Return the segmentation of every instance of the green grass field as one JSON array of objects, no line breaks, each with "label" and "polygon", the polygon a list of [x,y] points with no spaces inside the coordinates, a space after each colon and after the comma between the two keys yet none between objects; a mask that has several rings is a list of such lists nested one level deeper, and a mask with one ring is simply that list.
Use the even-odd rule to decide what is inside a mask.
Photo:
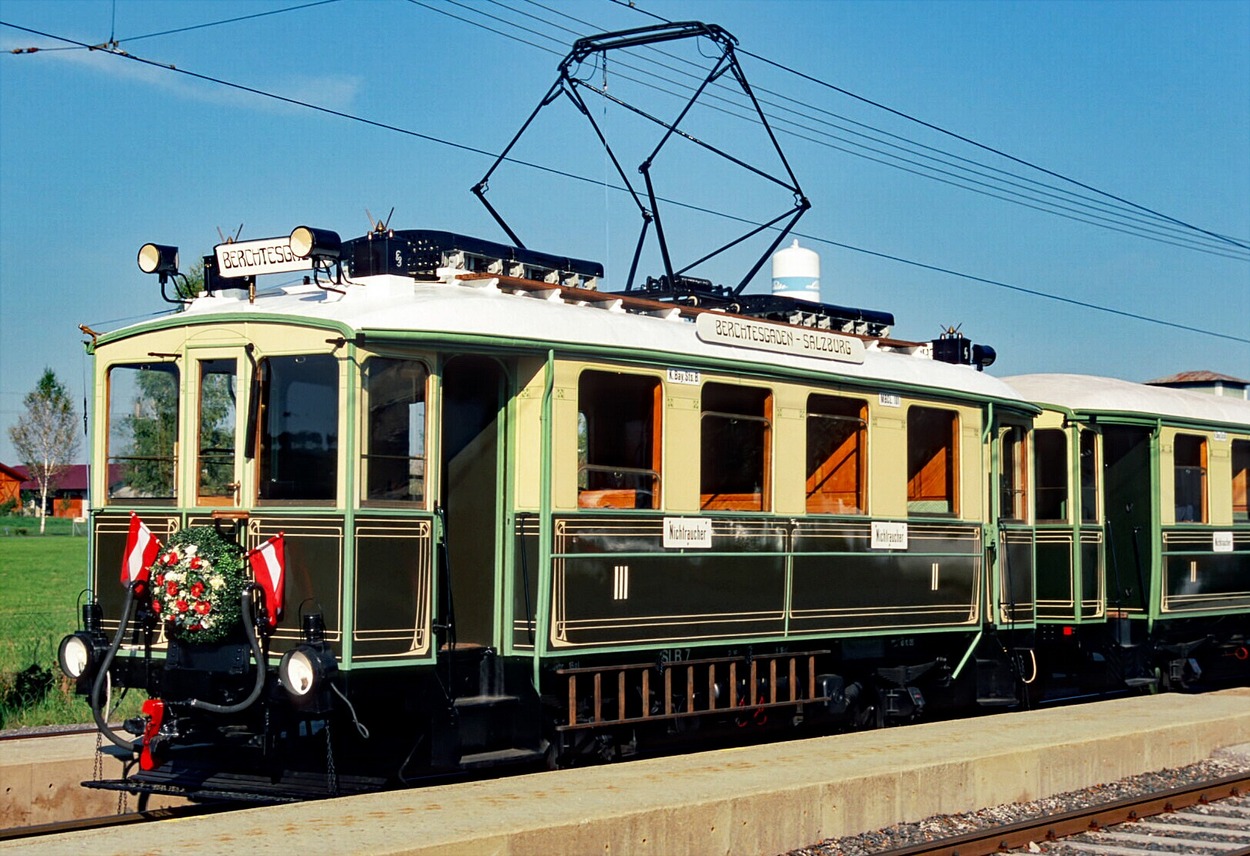
[{"label": "green grass field", "polygon": [[[0,519],[0,698],[8,696],[17,674],[33,665],[51,670],[53,680],[52,688],[42,700],[30,706],[10,703],[0,708],[0,727],[9,728],[50,724],[65,724],[89,721],[92,715],[84,699],[74,695],[72,685],[64,679],[57,663],[57,650],[61,637],[76,630],[80,594],[86,586],[88,539],[83,534],[71,535],[72,525],[68,520],[48,520],[48,534],[38,535],[38,521],[8,517]],[[20,527],[26,529],[26,535],[15,534]]]}]

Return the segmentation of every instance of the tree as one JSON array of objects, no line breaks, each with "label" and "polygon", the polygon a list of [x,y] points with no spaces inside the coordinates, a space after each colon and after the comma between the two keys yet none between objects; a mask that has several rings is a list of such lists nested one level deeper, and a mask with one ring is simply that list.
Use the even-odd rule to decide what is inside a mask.
[{"label": "tree", "polygon": [[[64,385],[59,381],[51,368],[46,368],[37,385],[23,400],[27,412],[9,430],[11,439],[30,476],[39,486],[39,506],[42,511],[46,509],[48,493],[78,451],[79,442],[74,409]],[[46,515],[41,515],[40,532],[45,531]]]}]

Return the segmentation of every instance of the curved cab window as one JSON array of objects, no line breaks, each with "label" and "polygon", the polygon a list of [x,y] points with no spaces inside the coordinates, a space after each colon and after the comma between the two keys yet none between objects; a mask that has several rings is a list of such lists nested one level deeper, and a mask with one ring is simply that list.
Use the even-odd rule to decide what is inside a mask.
[{"label": "curved cab window", "polygon": [[364,383],[368,411],[362,458],[366,501],[421,503],[425,500],[425,449],[427,368],[421,363],[413,360],[371,357],[364,364]]},{"label": "curved cab window", "polygon": [[763,511],[768,509],[772,399],[769,390],[710,383],[703,388],[701,430],[701,509]]},{"label": "curved cab window", "polygon": [[261,362],[259,493],[260,500],[334,500],[337,480],[338,361],[330,354],[269,357]]},{"label": "curved cab window", "polygon": [[1207,522],[1207,451],[1205,438],[1193,435],[1177,435],[1174,442],[1175,519],[1177,523],[1186,522]]},{"label": "curved cab window", "polygon": [[866,418],[867,409],[864,401],[814,394],[808,398],[806,429],[807,451],[806,486],[806,510],[810,513],[863,514],[866,509],[864,492],[867,439]]},{"label": "curved cab window", "polygon": [[580,376],[578,394],[578,506],[584,508],[622,508],[653,509],[659,507],[660,475],[660,417],[662,402],[661,385],[658,378],[597,371],[585,371]]},{"label": "curved cab window", "polygon": [[925,407],[913,407],[909,410],[907,424],[908,448],[908,509],[910,514],[958,514],[956,487],[958,418],[955,412]]},{"label": "curved cab window", "polygon": [[172,503],[175,498],[176,442],[178,424],[179,372],[174,364],[159,363],[112,366],[108,376],[108,494],[111,500]]}]

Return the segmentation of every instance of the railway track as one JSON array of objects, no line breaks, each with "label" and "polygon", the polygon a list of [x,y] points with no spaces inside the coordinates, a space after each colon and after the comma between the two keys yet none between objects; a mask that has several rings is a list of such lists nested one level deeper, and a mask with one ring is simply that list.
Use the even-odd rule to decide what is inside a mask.
[{"label": "railway track", "polygon": [[107,816],[80,819],[30,826],[0,829],[0,842],[24,839],[35,839],[63,833],[90,830],[97,830],[142,823],[185,818],[227,811],[234,806],[215,804],[205,804],[157,809]]},{"label": "railway track", "polygon": [[1161,852],[1237,856],[1250,856],[1250,773],[1236,775],[973,832],[954,837],[886,851],[879,856],[982,856],[1006,852],[1036,852],[1059,854],[1112,854],[1120,856]]}]

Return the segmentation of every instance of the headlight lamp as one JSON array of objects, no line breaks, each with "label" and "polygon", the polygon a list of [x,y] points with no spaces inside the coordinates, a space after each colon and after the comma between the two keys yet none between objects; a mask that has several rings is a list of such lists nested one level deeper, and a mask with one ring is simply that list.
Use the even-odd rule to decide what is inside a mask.
[{"label": "headlight lamp", "polygon": [[324,640],[324,625],[320,614],[304,615],[303,642],[283,655],[279,668],[279,678],[282,685],[287,691],[296,707],[309,712],[320,713],[330,710],[331,705],[331,680],[337,672],[337,663],[334,652]]},{"label": "headlight lamp", "polygon": [[84,632],[80,631],[74,634],[64,637],[60,644],[58,658],[62,670],[67,676],[76,680],[80,678],[87,672],[92,660],[91,648]]},{"label": "headlight lamp", "polygon": [[64,674],[76,681],[76,691],[81,694],[87,694],[107,654],[109,643],[102,631],[102,609],[96,601],[82,606],[83,628],[63,638],[58,648],[58,662]]}]

